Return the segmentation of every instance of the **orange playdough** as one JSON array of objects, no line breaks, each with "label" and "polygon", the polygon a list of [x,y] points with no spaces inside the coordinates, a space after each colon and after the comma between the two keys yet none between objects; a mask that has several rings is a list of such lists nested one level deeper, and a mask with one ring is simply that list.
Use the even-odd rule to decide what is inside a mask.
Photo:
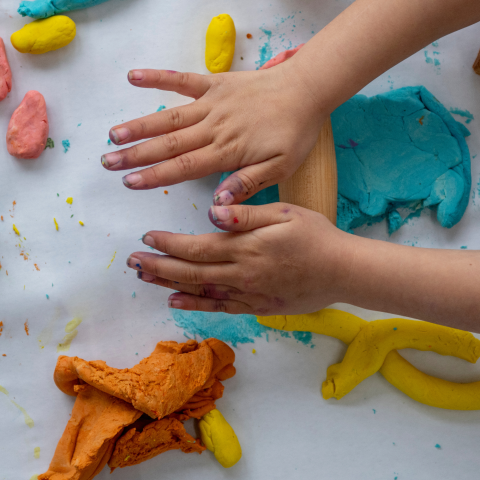
[{"label": "orange playdough", "polygon": [[199,418],[215,408],[215,400],[222,397],[224,388],[221,382],[235,375],[235,355],[231,348],[217,339],[207,339],[199,344],[193,340],[180,344],[176,342],[159,342],[153,353],[131,369],[117,369],[110,367],[103,361],[88,362],[77,357],[59,356],[54,375],[55,384],[66,394],[77,396],[70,421],[58,445],[48,471],[40,476],[38,480],[90,480],[101,471],[107,462],[112,470],[138,464],[168,450],[179,449],[186,453],[196,452],[200,453],[206,449],[199,441],[186,432],[182,422],[192,417]]},{"label": "orange playdough", "polygon": [[32,90],[27,93],[19,106],[12,115],[8,126],[6,139],[8,152],[14,157],[26,159],[35,159],[39,157],[45,148],[49,130],[45,99],[39,92]]},{"label": "orange playdough", "polygon": [[115,446],[115,442],[125,427],[135,422],[142,414],[128,403],[106,394],[88,385],[76,386],[77,397],[73,408],[71,417],[59,442],[47,472],[39,476],[38,480],[90,480],[101,471],[110,458]]},{"label": "orange playdough", "polygon": [[0,38],[0,101],[4,99],[11,90],[12,84],[12,75],[11,71],[6,54],[4,43],[2,38]]},{"label": "orange playdough", "polygon": [[[223,379],[225,373],[233,369],[227,378],[234,375],[234,352],[226,345],[217,339],[208,339],[199,344],[194,339],[180,345],[175,342],[159,342],[153,353],[131,369],[117,369],[110,367],[103,361],[94,361],[88,362],[77,357],[59,357],[54,376],[55,383],[62,392],[72,395],[74,386],[79,379],[109,394],[128,402],[151,417],[160,419],[178,410],[207,385],[213,386],[216,375]],[[198,408],[193,403],[192,408]]]}]

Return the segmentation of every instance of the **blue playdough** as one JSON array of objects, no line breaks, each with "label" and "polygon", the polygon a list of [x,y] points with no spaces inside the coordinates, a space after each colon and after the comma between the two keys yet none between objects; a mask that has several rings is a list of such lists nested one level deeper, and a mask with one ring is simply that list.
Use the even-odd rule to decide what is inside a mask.
[{"label": "blue playdough", "polygon": [[97,5],[103,3],[108,0],[36,0],[32,1],[22,1],[17,12],[23,16],[28,16],[37,19],[46,18],[55,15],[60,14],[74,10],[81,9]]},{"label": "blue playdough", "polygon": [[[425,207],[438,206],[437,219],[443,227],[451,228],[462,218],[468,203],[471,184],[470,155],[464,137],[470,133],[462,124],[458,123],[439,101],[425,87],[406,87],[372,97],[356,95],[333,112],[332,121],[338,169],[338,195],[337,226],[343,230],[351,232],[357,227],[387,219],[389,233],[395,232],[410,219],[419,215]],[[260,192],[245,203],[257,205],[278,201],[278,188],[274,186]],[[414,212],[403,220],[397,210],[400,206],[411,208]],[[222,180],[226,178],[227,173],[222,176]]]}]

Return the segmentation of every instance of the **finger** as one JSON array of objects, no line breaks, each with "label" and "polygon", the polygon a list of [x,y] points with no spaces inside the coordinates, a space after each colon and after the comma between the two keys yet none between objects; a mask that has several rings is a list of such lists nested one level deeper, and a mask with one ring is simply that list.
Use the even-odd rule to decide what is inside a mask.
[{"label": "finger", "polygon": [[152,275],[181,283],[194,284],[222,284],[231,285],[229,279],[235,279],[235,275],[231,263],[195,263],[173,257],[144,252],[134,252],[127,260],[127,266],[135,270],[152,274]]},{"label": "finger", "polygon": [[228,244],[228,240],[232,237],[224,233],[216,233],[199,235],[175,234],[169,232],[159,231],[151,231],[144,235],[142,240],[144,244],[168,255],[190,261],[203,263],[204,262],[225,262],[233,260]]},{"label": "finger", "polygon": [[113,144],[120,145],[144,139],[166,134],[195,125],[204,119],[208,113],[207,107],[200,102],[195,102],[191,104],[154,113],[113,127],[108,134]]},{"label": "finger", "polygon": [[229,205],[241,203],[260,191],[261,190],[285,180],[295,171],[285,167],[285,159],[282,157],[276,157],[258,164],[245,167],[232,174],[217,186],[214,193],[214,205]]},{"label": "finger", "polygon": [[175,293],[169,296],[168,305],[170,308],[193,311],[218,312],[222,312],[232,314],[254,314],[253,308],[242,302],[234,300],[225,300],[202,297],[181,293]]},{"label": "finger", "polygon": [[[121,170],[134,168],[154,164],[203,147],[211,142],[211,132],[200,125],[196,125],[186,129],[149,140],[135,145],[126,149],[104,155],[102,158],[102,165],[110,170]],[[128,176],[133,180],[137,174],[135,173]]]},{"label": "finger", "polygon": [[225,285],[215,285],[211,284],[203,285],[186,284],[172,281],[161,277],[157,277],[148,273],[137,271],[137,277],[145,283],[149,283],[170,289],[202,297],[227,300],[230,299],[237,300],[245,296],[239,289]]},{"label": "finger", "polygon": [[236,232],[248,231],[271,225],[285,223],[291,220],[293,216],[292,212],[298,208],[294,206],[284,203],[274,203],[272,204],[258,206],[242,205],[238,205],[226,207],[212,206],[209,211],[209,217],[212,223],[219,228],[229,231]]},{"label": "finger", "polygon": [[140,69],[128,71],[128,79],[131,84],[138,87],[147,88],[155,88],[167,91],[174,91],[182,95],[188,96],[196,99],[204,95],[211,85],[210,77],[194,73],[186,73],[169,70]]},{"label": "finger", "polygon": [[128,175],[123,178],[124,185],[131,189],[149,189],[159,187],[174,185],[188,180],[192,180],[204,177],[218,171],[217,162],[215,160],[218,156],[217,149],[210,144],[203,148],[187,152],[180,155],[167,161],[154,166]]}]

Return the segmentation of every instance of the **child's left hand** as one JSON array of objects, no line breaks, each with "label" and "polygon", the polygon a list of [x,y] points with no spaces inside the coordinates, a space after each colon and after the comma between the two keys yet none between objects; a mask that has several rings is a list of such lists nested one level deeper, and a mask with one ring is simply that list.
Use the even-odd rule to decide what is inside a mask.
[{"label": "child's left hand", "polygon": [[168,255],[140,252],[133,253],[126,262],[129,267],[138,270],[138,275],[143,281],[180,291],[169,296],[169,307],[186,310],[219,311],[235,314],[245,313],[261,315],[307,313],[319,310],[341,299],[343,295],[342,288],[348,276],[354,250],[350,244],[355,241],[355,237],[335,228],[326,217],[312,211],[284,203],[276,203],[257,207],[246,206],[212,207],[209,213],[210,218],[215,225],[233,233],[215,233],[196,236],[153,231],[147,233],[143,239],[144,243]]}]

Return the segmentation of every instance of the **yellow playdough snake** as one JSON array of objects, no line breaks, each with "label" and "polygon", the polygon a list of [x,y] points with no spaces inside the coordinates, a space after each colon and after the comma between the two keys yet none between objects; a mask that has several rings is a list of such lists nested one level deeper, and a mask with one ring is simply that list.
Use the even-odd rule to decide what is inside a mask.
[{"label": "yellow playdough snake", "polygon": [[213,18],[207,30],[206,39],[205,61],[207,69],[212,73],[217,73],[228,72],[231,67],[235,50],[236,32],[234,23],[231,17],[227,14],[222,14]]},{"label": "yellow playdough snake", "polygon": [[470,333],[429,323],[403,319],[391,319],[368,322],[351,314],[338,310],[326,309],[312,314],[288,316],[257,317],[258,322],[263,325],[281,330],[294,331],[308,331],[334,337],[350,345],[344,359],[340,364],[332,365],[327,371],[327,378],[322,387],[322,394],[325,399],[333,397],[340,399],[363,380],[379,370],[387,381],[413,399],[421,403],[440,408],[456,410],[480,410],[480,382],[461,384],[444,380],[422,373],[401,356],[395,349],[408,348],[434,351],[443,355],[453,355],[474,363],[480,355],[480,342]]},{"label": "yellow playdough snake", "polygon": [[242,455],[241,447],[237,437],[233,429],[224,418],[220,411],[214,409],[202,417],[199,422],[199,426],[202,441],[207,448],[214,453],[215,457],[222,466],[226,468],[230,468],[238,462]]}]

